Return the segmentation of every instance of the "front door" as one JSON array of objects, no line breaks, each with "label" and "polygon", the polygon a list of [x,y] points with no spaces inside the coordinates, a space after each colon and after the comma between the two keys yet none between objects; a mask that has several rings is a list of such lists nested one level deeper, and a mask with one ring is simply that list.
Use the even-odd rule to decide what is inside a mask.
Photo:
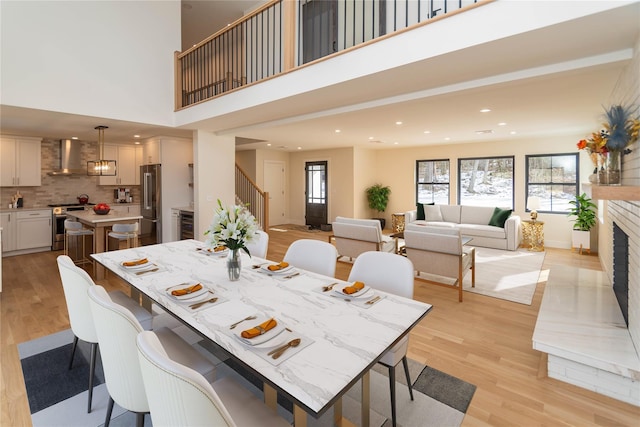
[{"label": "front door", "polygon": [[306,188],[305,193],[306,207],[305,214],[306,224],[313,228],[320,228],[320,226],[327,224],[327,161],[320,161],[316,162],[305,162]]}]

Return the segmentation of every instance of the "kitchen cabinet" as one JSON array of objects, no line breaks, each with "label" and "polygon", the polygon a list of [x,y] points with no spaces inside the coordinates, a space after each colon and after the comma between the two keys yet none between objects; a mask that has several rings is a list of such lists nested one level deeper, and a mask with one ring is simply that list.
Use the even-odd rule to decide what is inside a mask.
[{"label": "kitchen cabinet", "polygon": [[143,164],[160,164],[161,160],[160,147],[161,141],[155,139],[153,140],[149,140],[144,143],[143,148]]},{"label": "kitchen cabinet", "polygon": [[143,146],[139,145],[135,147],[135,185],[139,185],[141,184],[140,179],[140,166],[144,164],[143,159]]},{"label": "kitchen cabinet", "polygon": [[17,228],[16,237],[18,250],[41,248],[47,247],[50,249],[52,245],[52,213],[49,208],[44,210],[35,210],[19,212],[15,214],[17,218],[16,224]]},{"label": "kitchen cabinet", "polygon": [[17,246],[16,241],[16,213],[12,212],[6,212],[4,213],[0,213],[0,226],[2,229],[2,251],[4,255],[8,252],[16,250]]},{"label": "kitchen cabinet", "polygon": [[6,137],[4,136],[0,138],[0,186],[41,186],[41,140],[37,138],[15,137]]},{"label": "kitchen cabinet", "polygon": [[180,209],[171,208],[171,232],[170,239],[167,241],[176,241],[180,240],[179,237],[179,233],[180,213]]},{"label": "kitchen cabinet", "polygon": [[136,148],[132,146],[122,146],[118,145],[104,144],[104,160],[116,160],[116,176],[99,176],[99,185],[117,185],[121,186],[128,185],[136,185],[136,176],[138,175],[136,167]]}]

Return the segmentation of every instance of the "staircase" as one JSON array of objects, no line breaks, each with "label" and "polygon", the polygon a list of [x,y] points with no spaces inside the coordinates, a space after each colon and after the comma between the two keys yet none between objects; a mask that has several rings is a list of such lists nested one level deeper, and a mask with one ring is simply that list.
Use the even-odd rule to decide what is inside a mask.
[{"label": "staircase", "polygon": [[254,215],[261,229],[266,231],[269,226],[268,222],[269,216],[269,197],[268,193],[261,190],[254,181],[249,178],[245,172],[236,164],[235,173],[236,204],[246,205],[248,210]]}]

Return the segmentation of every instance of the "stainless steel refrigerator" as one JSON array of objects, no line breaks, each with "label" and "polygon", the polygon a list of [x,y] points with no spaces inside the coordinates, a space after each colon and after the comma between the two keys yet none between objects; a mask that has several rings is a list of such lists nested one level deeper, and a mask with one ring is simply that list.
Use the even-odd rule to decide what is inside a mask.
[{"label": "stainless steel refrigerator", "polygon": [[141,177],[140,181],[141,185],[141,216],[142,214],[140,239],[142,245],[150,245],[162,242],[162,228],[161,187],[161,164],[154,164],[152,165],[142,165],[140,168]]}]

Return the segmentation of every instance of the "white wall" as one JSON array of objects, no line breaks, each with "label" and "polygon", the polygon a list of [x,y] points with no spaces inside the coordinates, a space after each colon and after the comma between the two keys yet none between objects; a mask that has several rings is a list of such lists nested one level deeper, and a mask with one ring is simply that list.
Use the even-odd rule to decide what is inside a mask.
[{"label": "white wall", "polygon": [[0,43],[1,66],[0,81],[2,104],[16,106],[163,125],[173,125],[174,85],[174,51],[181,50],[180,1],[1,1],[0,6]]}]

